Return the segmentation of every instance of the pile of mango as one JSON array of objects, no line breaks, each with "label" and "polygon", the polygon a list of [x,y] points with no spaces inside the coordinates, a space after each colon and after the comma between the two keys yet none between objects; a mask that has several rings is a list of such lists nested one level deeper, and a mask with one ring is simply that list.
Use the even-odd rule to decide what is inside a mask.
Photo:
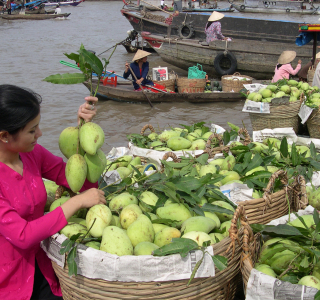
[{"label": "pile of mango", "polygon": [[[271,83],[265,88],[260,89],[258,92],[252,92],[247,95],[247,99],[252,101],[259,102],[266,102],[270,103],[273,98],[280,98],[284,96],[290,97],[288,102],[293,102],[297,101],[302,93],[307,94],[316,93],[320,90],[317,86],[311,87],[308,83],[300,81],[292,80],[281,80],[275,83]],[[318,98],[320,98],[320,93]]]}]

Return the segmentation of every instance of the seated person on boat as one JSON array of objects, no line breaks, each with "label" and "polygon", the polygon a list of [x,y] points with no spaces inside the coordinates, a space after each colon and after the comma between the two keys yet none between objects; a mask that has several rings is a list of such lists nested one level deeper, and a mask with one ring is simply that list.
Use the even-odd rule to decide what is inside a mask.
[{"label": "seated person on boat", "polygon": [[313,58],[311,58],[311,59],[307,64],[302,67],[298,73],[299,81],[302,81],[307,82],[308,73],[309,69],[313,66],[316,68],[320,60],[320,53],[319,51],[316,55],[315,63],[313,63]]},{"label": "seated person on boat", "polygon": [[59,2],[56,6],[56,8],[54,14],[61,14],[61,10]]},{"label": "seated person on boat", "polygon": [[219,22],[218,21],[224,17],[224,14],[214,11],[209,18],[207,23],[205,27],[206,38],[206,42],[208,43],[215,40],[226,40],[231,41],[231,39],[224,36],[221,31],[221,23]]},{"label": "seated person on boat", "polygon": [[[137,91],[141,90],[139,85],[141,85],[143,89],[149,88],[146,85],[165,91],[165,87],[161,85],[155,83],[147,78],[148,73],[149,69],[149,62],[147,62],[147,56],[151,54],[149,52],[142,50],[139,49],[136,53],[131,64],[127,63],[125,65],[125,70],[123,76],[126,79],[131,75],[133,83],[134,89]],[[153,92],[157,92],[156,90],[152,89]],[[134,76],[131,72],[131,69],[134,73]],[[136,76],[137,80],[135,78]]]},{"label": "seated person on boat", "polygon": [[278,60],[278,63],[275,68],[275,74],[272,80],[272,82],[278,82],[276,81],[286,78],[284,79],[289,79],[290,75],[296,75],[299,71],[301,68],[301,61],[299,58],[297,66],[294,70],[290,63],[294,60],[296,56],[296,52],[294,51],[283,51],[280,56]]}]

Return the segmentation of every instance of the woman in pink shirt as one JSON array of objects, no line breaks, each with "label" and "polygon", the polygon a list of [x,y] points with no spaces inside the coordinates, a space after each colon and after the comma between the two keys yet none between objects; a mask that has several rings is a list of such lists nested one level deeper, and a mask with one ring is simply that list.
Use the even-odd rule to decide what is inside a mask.
[{"label": "woman in pink shirt", "polygon": [[[44,215],[44,208],[47,196],[42,177],[54,181],[59,185],[68,186],[65,175],[65,164],[62,158],[55,156],[36,142],[42,134],[39,126],[40,120],[40,109],[41,97],[31,91],[11,85],[0,85],[0,266],[0,299],[13,300],[43,299],[47,300],[62,299],[60,285],[51,265],[51,261],[40,247],[40,242],[59,231],[67,224],[67,220],[81,208],[87,208],[100,203],[106,203],[103,191],[97,189],[97,184],[85,182],[80,194],[71,198],[65,203],[48,214]],[[87,122],[91,120],[96,113],[96,107],[87,103],[80,106],[78,113],[78,119],[82,118]],[[98,98],[92,97],[85,97],[86,101],[96,102]]]},{"label": "woman in pink shirt", "polygon": [[283,51],[278,60],[278,64],[276,66],[275,70],[275,74],[272,80],[272,82],[277,82],[278,80],[285,79],[289,79],[290,74],[291,75],[296,75],[299,71],[301,68],[301,61],[299,58],[297,66],[294,70],[290,63],[294,60],[296,56],[296,52],[294,51]]}]

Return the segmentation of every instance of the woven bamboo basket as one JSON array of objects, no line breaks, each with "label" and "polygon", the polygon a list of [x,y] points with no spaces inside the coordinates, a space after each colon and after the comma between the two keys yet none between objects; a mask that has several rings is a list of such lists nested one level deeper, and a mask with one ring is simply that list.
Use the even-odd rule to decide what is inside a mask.
[{"label": "woven bamboo basket", "polygon": [[182,77],[183,78],[177,78],[177,82],[178,92],[181,93],[203,93],[206,85],[206,79],[190,79]]},{"label": "woven bamboo basket", "polygon": [[[113,282],[99,279],[92,279],[79,275],[69,278],[67,265],[63,268],[52,262],[53,267],[60,282],[64,300],[113,299],[137,299],[141,300],[148,299],[160,300],[175,299],[190,299],[233,300],[237,289],[242,286],[242,278],[240,270],[240,257],[242,253],[242,244],[244,232],[249,233],[252,237],[252,232],[250,226],[245,222],[244,211],[241,207],[234,214],[231,227],[229,231],[229,236],[216,244],[212,245],[213,249],[215,255],[222,255],[228,258],[228,266],[224,271],[215,270],[215,276],[206,278],[197,278],[192,280],[191,284],[187,287],[188,279],[184,280],[153,282],[123,282],[117,281]],[[239,230],[237,226],[240,222],[241,226]]]},{"label": "woven bamboo basket", "polygon": [[307,81],[310,86],[312,86],[313,79],[315,72],[316,68],[315,66],[311,66],[308,71],[307,76]]},{"label": "woven bamboo basket", "polygon": [[300,109],[301,101],[297,101],[284,105],[270,105],[270,114],[254,113],[249,113],[250,118],[253,130],[253,131],[257,131],[262,130],[268,128],[270,129],[292,127],[297,134],[298,130],[299,124],[299,119],[298,114]]},{"label": "woven bamboo basket", "polygon": [[[225,75],[221,77],[222,91],[225,92],[229,92],[233,91],[234,92],[238,92],[242,89],[244,88],[244,84],[251,84],[253,79],[253,78],[249,76],[241,75],[241,74],[237,72],[232,75]],[[232,78],[233,78],[234,75],[240,78],[229,79]]]},{"label": "woven bamboo basket", "polygon": [[167,80],[157,81],[153,81],[153,82],[163,86],[168,90],[173,91],[175,91],[175,79],[169,79]]},{"label": "woven bamboo basket", "polygon": [[[305,188],[305,183],[304,179],[299,177],[299,182],[295,181],[292,185],[288,185],[288,180],[286,172],[282,170],[279,170],[271,176],[262,198],[254,199],[236,203],[240,206],[243,206],[246,212],[246,217],[249,224],[259,223],[260,224],[266,224],[273,220],[285,215],[289,213],[289,211],[296,211],[307,206],[307,202]],[[273,188],[275,181],[278,177],[284,185],[284,189],[273,193]]]},{"label": "woven bamboo basket", "polygon": [[319,109],[315,109],[309,117],[307,121],[307,126],[309,134],[311,138],[315,138],[320,139],[320,114]]}]

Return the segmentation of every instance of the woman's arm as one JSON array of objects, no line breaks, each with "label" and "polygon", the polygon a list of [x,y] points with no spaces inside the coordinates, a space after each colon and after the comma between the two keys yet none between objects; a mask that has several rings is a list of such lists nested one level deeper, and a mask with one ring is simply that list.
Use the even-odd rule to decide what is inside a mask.
[{"label": "woman's arm", "polygon": [[215,22],[217,23],[216,26],[216,34],[218,39],[223,40],[225,39],[225,36],[222,34],[221,29],[221,23],[219,22]]},{"label": "woman's arm", "polygon": [[131,73],[130,69],[129,68],[129,63],[126,62],[125,66],[125,70],[123,74],[123,76],[125,79],[128,78]]},{"label": "woman's arm", "polygon": [[141,83],[142,81],[142,80],[146,78],[148,74],[149,70],[149,62],[144,62],[146,63],[143,63],[142,67],[141,80],[142,78]]},{"label": "woman's arm", "polygon": [[301,60],[299,60],[296,68],[294,70],[293,67],[292,68],[291,64],[287,64],[285,65],[285,69],[289,74],[294,75],[295,75],[300,71],[301,67]]}]

